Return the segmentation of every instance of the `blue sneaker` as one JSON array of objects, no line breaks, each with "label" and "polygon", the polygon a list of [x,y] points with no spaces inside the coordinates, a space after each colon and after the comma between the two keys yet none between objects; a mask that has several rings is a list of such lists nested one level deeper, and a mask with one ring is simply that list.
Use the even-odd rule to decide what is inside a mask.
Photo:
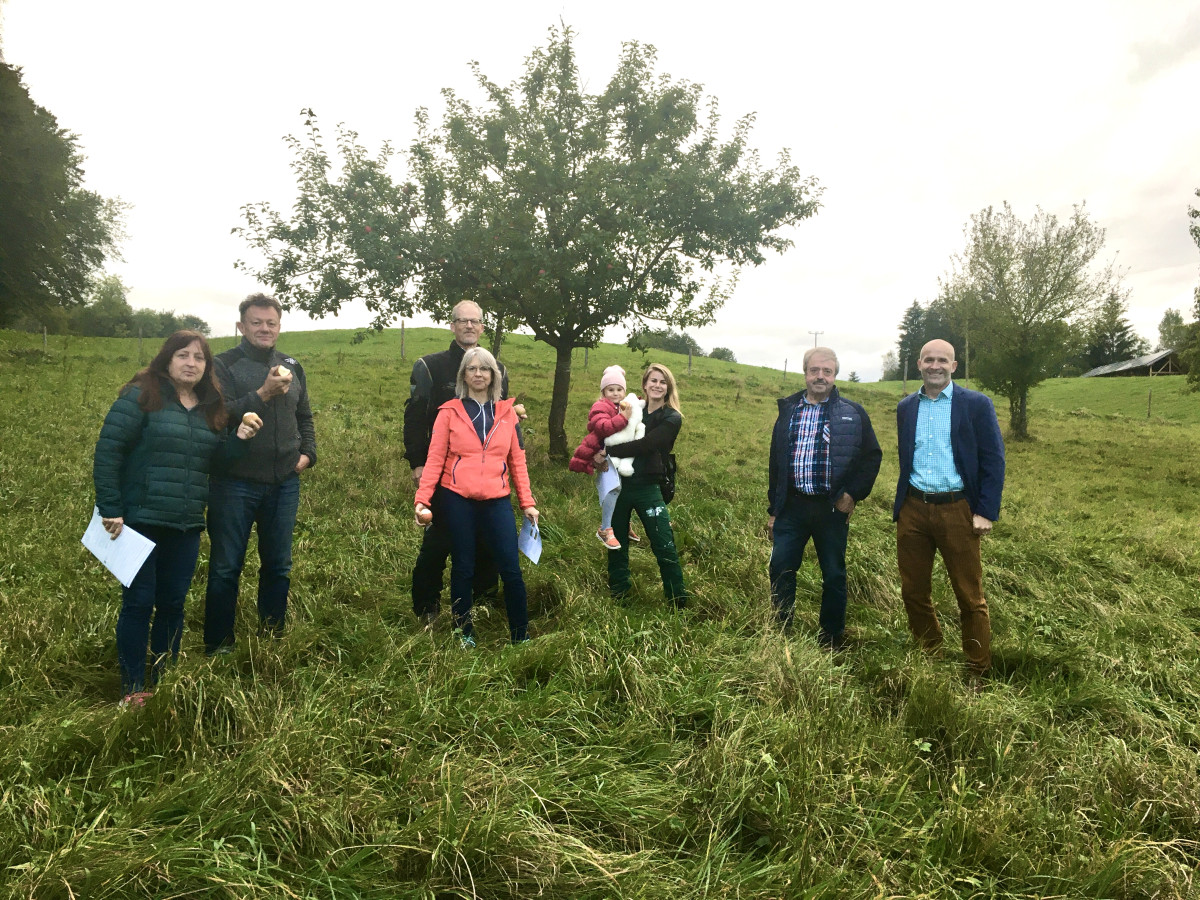
[{"label": "blue sneaker", "polygon": [[466,650],[472,650],[476,648],[476,643],[474,637],[471,635],[464,634],[460,636],[461,649]]}]

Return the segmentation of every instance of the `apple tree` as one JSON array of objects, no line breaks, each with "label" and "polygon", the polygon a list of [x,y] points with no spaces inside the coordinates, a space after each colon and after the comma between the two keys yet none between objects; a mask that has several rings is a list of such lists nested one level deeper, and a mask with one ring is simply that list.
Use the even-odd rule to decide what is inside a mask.
[{"label": "apple tree", "polygon": [[792,245],[786,229],[817,212],[820,189],[813,178],[803,176],[784,151],[774,168],[764,167],[748,143],[754,116],[744,116],[722,140],[717,104],[695,84],[656,73],[654,47],[626,42],[615,73],[602,93],[589,94],[581,84],[570,29],[551,29],[548,43],[527,56],[523,74],[507,88],[497,85],[471,64],[483,100],[475,104],[447,90],[440,124],[424,109],[417,112],[417,133],[407,153],[407,179],[390,175],[395,153],[388,144],[372,159],[351,130],[339,130],[340,172],[336,177],[311,114],[307,141],[292,138],[299,195],[289,219],[262,203],[246,207],[240,232],[267,261],[261,269],[241,264],[273,287],[278,298],[316,315],[334,312],[349,298],[364,298],[380,327],[417,308],[445,314],[458,299],[473,299],[489,314],[528,329],[557,352],[549,421],[550,453],[564,458],[569,452],[564,426],[574,347],[594,346],[607,326],[656,322],[679,327],[707,324],[732,293],[740,268],[762,264],[767,251],[781,252]]}]

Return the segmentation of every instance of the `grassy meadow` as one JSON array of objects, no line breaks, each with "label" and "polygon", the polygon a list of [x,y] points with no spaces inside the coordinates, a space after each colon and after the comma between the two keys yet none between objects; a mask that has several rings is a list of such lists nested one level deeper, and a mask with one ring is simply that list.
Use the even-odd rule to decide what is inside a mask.
[{"label": "grassy meadow", "polygon": [[[1180,898],[1200,896],[1200,435],[1200,399],[1174,378],[1069,380],[1044,384],[1031,400],[1031,442],[1010,445],[1003,517],[983,551],[994,633],[995,677],[978,696],[962,682],[955,602],[943,575],[934,584],[949,640],[940,659],[913,650],[898,594],[890,507],[896,476],[894,408],[900,385],[840,385],[869,410],[886,453],[879,482],[852,519],[849,557],[851,650],[832,659],[815,645],[819,574],[810,554],[799,580],[796,635],[785,641],[769,628],[765,507],[767,445],[777,397],[799,388],[796,375],[708,360],[653,353],[679,376],[685,422],[678,445],[679,492],[670,510],[694,603],[681,613],[664,606],[652,553],[632,550],[637,591],[620,606],[609,599],[592,481],[547,458],[545,426],[554,360],[548,348],[514,335],[501,354],[531,413],[527,444],[546,545],[540,566],[525,563],[534,641],[510,649],[502,610],[479,616],[477,651],[461,651],[444,618],[432,633],[418,629],[410,608],[409,573],[419,542],[401,436],[409,367],[418,355],[448,346],[449,331],[409,330],[404,360],[397,330],[352,345],[349,332],[284,333],[279,346],[302,360],[309,375],[321,460],[303,484],[289,629],[281,641],[256,640],[252,560],[243,587],[237,652],[209,663],[200,636],[207,545],[189,601],[183,656],[143,711],[121,710],[114,637],[120,587],[78,544],[92,508],[91,457],[101,421],[118,388],[139,367],[137,340],[57,338],[0,333],[0,778],[0,897],[61,898],[638,898],[993,897]],[[568,427],[578,440],[604,364],[640,370],[643,355],[609,345],[577,356]]]}]

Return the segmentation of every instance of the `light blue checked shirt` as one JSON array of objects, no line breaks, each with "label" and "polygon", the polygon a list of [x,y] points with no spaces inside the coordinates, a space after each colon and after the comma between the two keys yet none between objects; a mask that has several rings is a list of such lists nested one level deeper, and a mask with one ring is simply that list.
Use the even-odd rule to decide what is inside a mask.
[{"label": "light blue checked shirt", "polygon": [[917,489],[929,493],[941,493],[962,490],[964,485],[954,462],[951,438],[951,417],[953,381],[934,399],[929,398],[921,389],[919,397],[915,441],[915,447],[910,484]]}]

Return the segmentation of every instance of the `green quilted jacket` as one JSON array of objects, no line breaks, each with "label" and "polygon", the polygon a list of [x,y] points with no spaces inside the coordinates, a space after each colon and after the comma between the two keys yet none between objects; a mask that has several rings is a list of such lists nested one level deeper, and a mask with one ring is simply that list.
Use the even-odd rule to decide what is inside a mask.
[{"label": "green quilted jacket", "polygon": [[93,476],[97,506],[101,517],[122,517],[130,526],[151,525],[186,530],[202,528],[208,493],[208,477],[215,457],[223,453],[238,456],[245,442],[208,428],[204,403],[187,410],[179,402],[171,384],[164,380],[162,385],[163,409],[147,413],[138,406],[140,387],[131,387],[115,401],[105,418],[95,450]]}]

